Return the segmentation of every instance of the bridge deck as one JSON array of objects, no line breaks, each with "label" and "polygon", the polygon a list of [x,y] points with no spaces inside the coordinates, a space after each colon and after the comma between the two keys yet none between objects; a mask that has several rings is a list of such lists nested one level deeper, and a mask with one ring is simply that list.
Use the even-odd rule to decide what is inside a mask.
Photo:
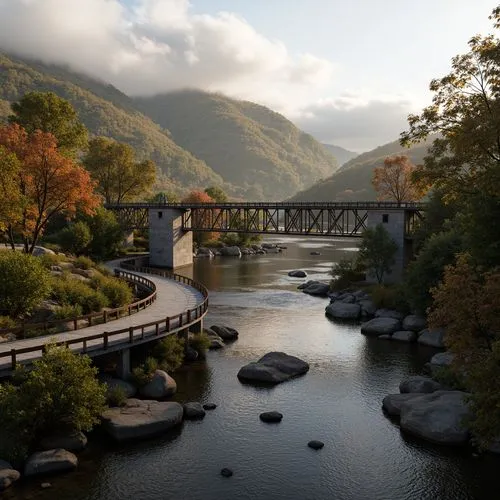
[{"label": "bridge deck", "polygon": [[[59,342],[83,338],[106,331],[119,330],[164,319],[168,316],[175,316],[195,307],[204,300],[202,293],[188,285],[163,277],[133,271],[135,274],[143,276],[154,282],[157,288],[158,299],[147,308],[130,316],[126,316],[111,322],[53,335],[15,341],[0,343],[0,353],[8,353],[13,348],[19,349],[31,347],[42,347],[50,341]],[[117,350],[129,341],[129,333],[115,335],[106,352]],[[88,355],[101,355],[102,340],[97,340],[87,342]],[[11,357],[0,357],[0,376],[8,375],[11,371]],[[17,355],[17,361],[21,363],[28,363],[41,356],[41,351]],[[119,267],[119,260],[107,263],[110,268]],[[70,347],[77,352],[81,350],[82,344],[75,344]]]}]

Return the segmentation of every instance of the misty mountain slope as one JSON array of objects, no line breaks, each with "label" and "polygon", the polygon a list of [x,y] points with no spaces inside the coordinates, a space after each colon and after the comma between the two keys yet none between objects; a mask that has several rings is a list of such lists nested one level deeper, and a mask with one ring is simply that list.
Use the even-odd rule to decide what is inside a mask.
[{"label": "misty mountain slope", "polygon": [[424,143],[408,148],[404,148],[396,141],[386,144],[371,151],[362,154],[352,159],[344,165],[334,174],[311,187],[298,193],[289,200],[293,201],[368,201],[377,199],[372,184],[373,171],[375,167],[383,165],[384,157],[401,154],[407,155],[413,163],[418,164],[422,162],[433,139],[431,138]]},{"label": "misty mountain slope", "polygon": [[[178,146],[161,127],[132,107],[130,99],[113,87],[84,76],[73,74],[63,68],[35,64],[36,68],[23,61],[0,54],[0,117],[6,117],[9,113],[5,103],[16,101],[29,91],[51,91],[71,102],[77,111],[80,118],[92,134],[108,136],[127,143],[134,147],[141,158],[150,158],[157,163],[161,171],[172,183],[185,188],[206,186],[212,184],[223,184],[222,178],[211,169],[206,164]],[[97,96],[96,91],[103,96],[107,95],[112,97],[116,105],[102,97]],[[86,85],[87,90],[76,84],[75,80]]]},{"label": "misty mountain slope", "polygon": [[340,167],[350,160],[358,156],[359,154],[354,152],[332,144],[322,143],[325,148],[330,151],[337,160]]},{"label": "misty mountain slope", "polygon": [[254,200],[262,199],[277,200],[283,199],[312,184],[321,178],[332,174],[337,168],[337,161],[322,145],[311,136],[301,131],[281,115],[265,107],[250,102],[234,100],[219,94],[212,94],[200,91],[188,90],[152,97],[135,99],[140,110],[162,126],[170,131],[174,140],[181,146],[205,162],[228,182],[241,188],[241,196]]}]

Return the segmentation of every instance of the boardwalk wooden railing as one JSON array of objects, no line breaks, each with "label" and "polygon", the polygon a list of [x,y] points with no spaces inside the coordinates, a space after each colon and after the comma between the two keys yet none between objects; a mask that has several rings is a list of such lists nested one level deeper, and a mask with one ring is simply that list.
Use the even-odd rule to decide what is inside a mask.
[{"label": "boardwalk wooden railing", "polygon": [[[146,278],[137,275],[124,270],[116,270],[114,275],[125,280],[130,283],[148,290],[148,295],[144,298],[127,305],[75,317],[36,323],[23,322],[22,324],[14,327],[0,329],[0,335],[13,334],[25,336],[27,332],[40,330],[47,331],[52,328],[56,328],[62,325],[66,325],[69,327],[65,331],[73,331],[100,323],[106,323],[114,319],[137,312],[151,305],[157,299],[156,285],[151,281]],[[80,325],[82,322],[86,322],[85,326]],[[57,332],[61,333],[64,331]]]},{"label": "boardwalk wooden railing", "polygon": [[[187,277],[174,273],[144,266],[136,267],[133,263],[134,259],[120,263],[124,269],[132,269],[136,271],[165,277],[193,287],[203,295],[203,301],[194,307],[174,316],[166,317],[160,320],[111,331],[106,331],[96,334],[52,343],[53,345],[71,347],[81,353],[88,353],[115,348],[127,348],[135,343],[141,343],[146,339],[173,334],[185,330],[202,319],[208,310],[208,290],[201,284]],[[11,370],[15,370],[19,355],[38,352],[42,354],[46,348],[46,344],[23,348],[13,348],[9,351],[0,353],[0,359],[10,357]],[[126,341],[115,337],[127,333]]]}]

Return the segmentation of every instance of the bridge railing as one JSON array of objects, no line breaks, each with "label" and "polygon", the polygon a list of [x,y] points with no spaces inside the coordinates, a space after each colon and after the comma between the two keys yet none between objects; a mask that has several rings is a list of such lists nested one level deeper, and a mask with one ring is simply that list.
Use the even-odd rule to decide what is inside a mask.
[{"label": "bridge railing", "polygon": [[[188,285],[201,292],[203,300],[194,307],[175,315],[159,320],[125,328],[67,340],[51,343],[56,346],[75,347],[82,346],[77,349],[80,353],[85,353],[110,349],[117,346],[121,346],[125,343],[115,337],[119,335],[128,334],[127,341],[125,347],[144,341],[145,339],[174,334],[185,329],[198,322],[204,317],[208,309],[208,290],[201,284],[187,277],[170,272],[133,264],[134,259],[121,263],[121,267],[137,271],[169,278]],[[0,353],[0,359],[10,357],[11,370],[15,370],[20,355],[39,352],[43,353],[46,348],[44,344],[22,348],[13,348],[9,351]],[[133,275],[140,279],[141,276]]]},{"label": "bridge railing", "polygon": [[[38,331],[47,331],[53,328],[57,328],[63,325],[67,326],[66,330],[58,332],[73,331],[83,328],[117,319],[124,315],[130,315],[135,312],[138,312],[152,304],[157,299],[156,285],[152,281],[124,270],[117,270],[117,276],[132,284],[139,286],[149,291],[148,295],[144,298],[127,305],[75,317],[34,323],[24,322],[18,326],[0,329],[0,335],[15,334],[25,337],[27,332]],[[83,327],[81,323],[86,323]]]}]

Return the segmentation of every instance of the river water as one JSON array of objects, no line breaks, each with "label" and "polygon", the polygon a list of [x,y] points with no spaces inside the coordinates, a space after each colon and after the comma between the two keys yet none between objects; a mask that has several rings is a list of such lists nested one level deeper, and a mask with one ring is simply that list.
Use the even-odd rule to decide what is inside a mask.
[{"label": "river water", "polygon": [[[49,479],[53,487],[42,491],[39,480],[12,489],[3,495],[8,499],[109,500],[136,499],[251,500],[296,499],[302,500],[482,499],[499,498],[497,490],[500,459],[488,455],[476,457],[469,451],[434,446],[401,434],[397,425],[383,415],[380,402],[387,393],[398,392],[399,381],[407,375],[418,373],[435,351],[421,346],[382,341],[361,336],[358,325],[334,323],[323,315],[327,299],[311,297],[296,291],[296,286],[305,280],[288,278],[287,271],[304,268],[312,279],[327,279],[332,263],[354,251],[356,242],[347,240],[287,238],[280,241],[288,247],[282,254],[197,261],[190,273],[210,289],[210,310],[206,325],[223,324],[237,328],[240,338],[223,350],[209,353],[207,361],[194,364],[175,374],[178,386],[177,401],[214,402],[219,406],[201,421],[184,423],[182,428],[170,435],[142,442],[117,445],[98,433],[92,436],[89,448],[81,454],[78,471]],[[272,350],[281,350],[310,362],[310,371],[304,376],[271,388],[257,388],[239,383],[236,374],[241,366]],[[259,413],[275,409],[285,415],[278,425],[261,423]],[[317,438],[326,444],[320,452],[308,449],[307,441]],[[227,480],[218,474],[223,467],[233,468],[234,476]],[[311,251],[320,251],[319,257],[310,255]]]}]

